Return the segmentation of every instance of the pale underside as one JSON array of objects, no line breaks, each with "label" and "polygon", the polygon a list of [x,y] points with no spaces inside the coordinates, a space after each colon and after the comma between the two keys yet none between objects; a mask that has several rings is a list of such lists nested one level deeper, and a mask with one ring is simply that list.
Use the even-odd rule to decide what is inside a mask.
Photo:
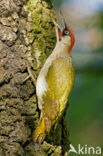
[{"label": "pale underside", "polygon": [[[42,99],[41,99],[38,94],[38,102],[42,102],[42,107],[41,112],[42,112],[45,119],[45,124],[48,123],[46,126],[47,131],[49,130],[52,124],[54,124],[57,119],[61,114],[64,109],[65,109],[68,98],[74,83],[74,70],[72,65],[71,58],[67,57],[61,57],[56,59],[55,59],[50,66],[48,70],[47,74],[45,78],[45,82],[47,83],[47,89],[43,94]],[[43,77],[42,79],[44,79]],[[47,123],[46,121],[47,119]]]}]

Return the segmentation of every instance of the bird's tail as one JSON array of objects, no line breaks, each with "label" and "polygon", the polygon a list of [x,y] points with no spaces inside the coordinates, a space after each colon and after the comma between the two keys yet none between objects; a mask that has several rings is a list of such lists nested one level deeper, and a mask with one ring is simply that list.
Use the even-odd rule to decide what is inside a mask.
[{"label": "bird's tail", "polygon": [[41,115],[39,123],[37,127],[33,133],[33,142],[36,143],[42,143],[45,137],[45,123],[44,118],[42,112]]}]

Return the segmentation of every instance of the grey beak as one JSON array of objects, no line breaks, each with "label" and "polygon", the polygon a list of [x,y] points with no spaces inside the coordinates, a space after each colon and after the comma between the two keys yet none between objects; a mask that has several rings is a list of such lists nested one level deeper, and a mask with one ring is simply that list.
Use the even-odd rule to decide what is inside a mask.
[{"label": "grey beak", "polygon": [[65,19],[61,10],[60,9],[60,14],[62,18],[63,26],[65,29],[67,25]]}]

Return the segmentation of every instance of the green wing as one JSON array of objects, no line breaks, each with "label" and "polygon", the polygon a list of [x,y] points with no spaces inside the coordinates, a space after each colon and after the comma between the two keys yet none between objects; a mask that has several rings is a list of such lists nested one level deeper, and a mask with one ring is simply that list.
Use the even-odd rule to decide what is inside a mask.
[{"label": "green wing", "polygon": [[54,120],[58,117],[64,108],[65,108],[67,100],[73,86],[74,80],[74,72],[72,64],[67,60],[69,59],[59,58],[55,60],[54,60],[52,64],[49,68],[46,78],[47,84],[48,84],[48,88],[43,97],[43,112],[47,118],[48,116],[48,118],[53,121]]}]

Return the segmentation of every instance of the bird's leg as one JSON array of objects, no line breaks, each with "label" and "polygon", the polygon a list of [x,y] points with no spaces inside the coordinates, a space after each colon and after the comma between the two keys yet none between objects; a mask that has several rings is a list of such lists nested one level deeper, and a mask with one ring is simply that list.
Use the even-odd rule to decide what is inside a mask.
[{"label": "bird's leg", "polygon": [[[36,81],[33,75],[31,70],[31,66],[27,63],[27,70],[29,75],[24,79],[23,84],[25,82],[30,78],[31,78],[34,84],[35,85],[36,85]],[[36,78],[36,75],[35,76]]]}]

